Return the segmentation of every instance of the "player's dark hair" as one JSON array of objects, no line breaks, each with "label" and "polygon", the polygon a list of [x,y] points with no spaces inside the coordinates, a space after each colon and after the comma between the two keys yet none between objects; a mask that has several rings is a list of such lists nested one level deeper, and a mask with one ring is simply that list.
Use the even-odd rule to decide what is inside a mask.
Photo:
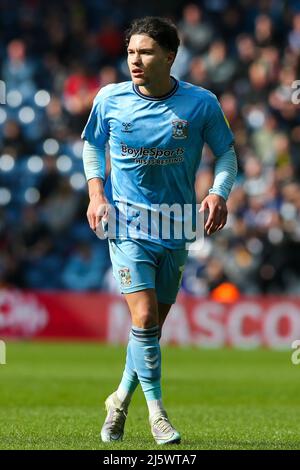
[{"label": "player's dark hair", "polygon": [[131,24],[129,28],[125,33],[125,41],[127,48],[129,43],[131,36],[137,34],[143,34],[147,35],[156,41],[160,46],[166,50],[170,51],[175,52],[175,56],[176,55],[180,42],[177,29],[174,23],[170,19],[166,18],[158,17],[153,17],[149,16],[143,18],[135,19]]}]

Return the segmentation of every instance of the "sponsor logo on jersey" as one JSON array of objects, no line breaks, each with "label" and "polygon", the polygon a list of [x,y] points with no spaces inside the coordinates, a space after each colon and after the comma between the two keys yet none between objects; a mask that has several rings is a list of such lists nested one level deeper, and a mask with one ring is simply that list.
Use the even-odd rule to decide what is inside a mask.
[{"label": "sponsor logo on jersey", "polygon": [[133,132],[132,128],[133,124],[130,122],[123,122],[122,125],[122,132],[126,133],[130,133]]},{"label": "sponsor logo on jersey", "polygon": [[156,159],[163,157],[179,157],[184,155],[184,148],[180,147],[173,149],[164,149],[155,147],[149,148],[142,147],[138,148],[129,147],[125,144],[121,144],[121,148],[122,156],[132,156],[136,158],[141,157],[152,157]]},{"label": "sponsor logo on jersey", "polygon": [[186,139],[188,136],[188,121],[184,120],[178,120],[173,120],[172,123],[172,137],[175,139]]}]

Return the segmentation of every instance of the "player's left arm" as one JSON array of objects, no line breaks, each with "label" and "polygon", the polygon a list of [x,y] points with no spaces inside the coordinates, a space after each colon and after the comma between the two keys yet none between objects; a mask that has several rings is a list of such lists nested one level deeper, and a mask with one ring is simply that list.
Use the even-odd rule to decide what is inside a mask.
[{"label": "player's left arm", "polygon": [[206,124],[203,133],[204,140],[211,148],[216,158],[214,180],[212,188],[209,190],[209,194],[202,202],[200,211],[204,211],[208,208],[209,215],[205,225],[205,229],[208,235],[220,230],[225,226],[227,219],[227,207],[226,203],[236,177],[237,171],[237,157],[233,146],[234,138],[229,126],[228,122],[215,96],[211,101]]},{"label": "player's left arm", "polygon": [[209,195],[202,201],[200,211],[204,211],[208,208],[209,215],[205,225],[205,229],[208,235],[220,230],[225,226],[227,219],[227,207],[226,203],[237,174],[237,160],[234,148],[231,146],[229,150],[218,156],[215,166],[215,174],[213,186],[209,191]]}]

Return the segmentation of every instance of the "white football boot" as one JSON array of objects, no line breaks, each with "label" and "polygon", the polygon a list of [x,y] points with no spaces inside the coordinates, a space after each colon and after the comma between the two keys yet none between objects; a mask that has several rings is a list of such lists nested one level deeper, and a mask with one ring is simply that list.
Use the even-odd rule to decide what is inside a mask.
[{"label": "white football boot", "polygon": [[105,404],[107,415],[104,423],[101,430],[101,440],[104,442],[122,441],[124,433],[124,428],[128,412],[128,406],[126,406],[118,399],[116,391],[106,399]]},{"label": "white football boot", "polygon": [[173,444],[179,444],[181,441],[181,436],[172,425],[169,420],[166,411],[159,411],[149,418],[151,429],[152,434],[155,440],[158,445]]}]

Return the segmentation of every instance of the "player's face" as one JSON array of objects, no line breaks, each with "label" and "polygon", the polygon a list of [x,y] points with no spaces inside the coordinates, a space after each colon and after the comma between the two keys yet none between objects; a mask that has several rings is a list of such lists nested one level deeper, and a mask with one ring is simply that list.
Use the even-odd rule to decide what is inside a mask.
[{"label": "player's face", "polygon": [[128,48],[128,64],[132,80],[136,85],[143,86],[158,82],[165,79],[170,76],[170,69],[174,59],[174,53],[167,51],[160,46],[155,40],[148,36],[143,34],[137,34],[131,36]]}]

